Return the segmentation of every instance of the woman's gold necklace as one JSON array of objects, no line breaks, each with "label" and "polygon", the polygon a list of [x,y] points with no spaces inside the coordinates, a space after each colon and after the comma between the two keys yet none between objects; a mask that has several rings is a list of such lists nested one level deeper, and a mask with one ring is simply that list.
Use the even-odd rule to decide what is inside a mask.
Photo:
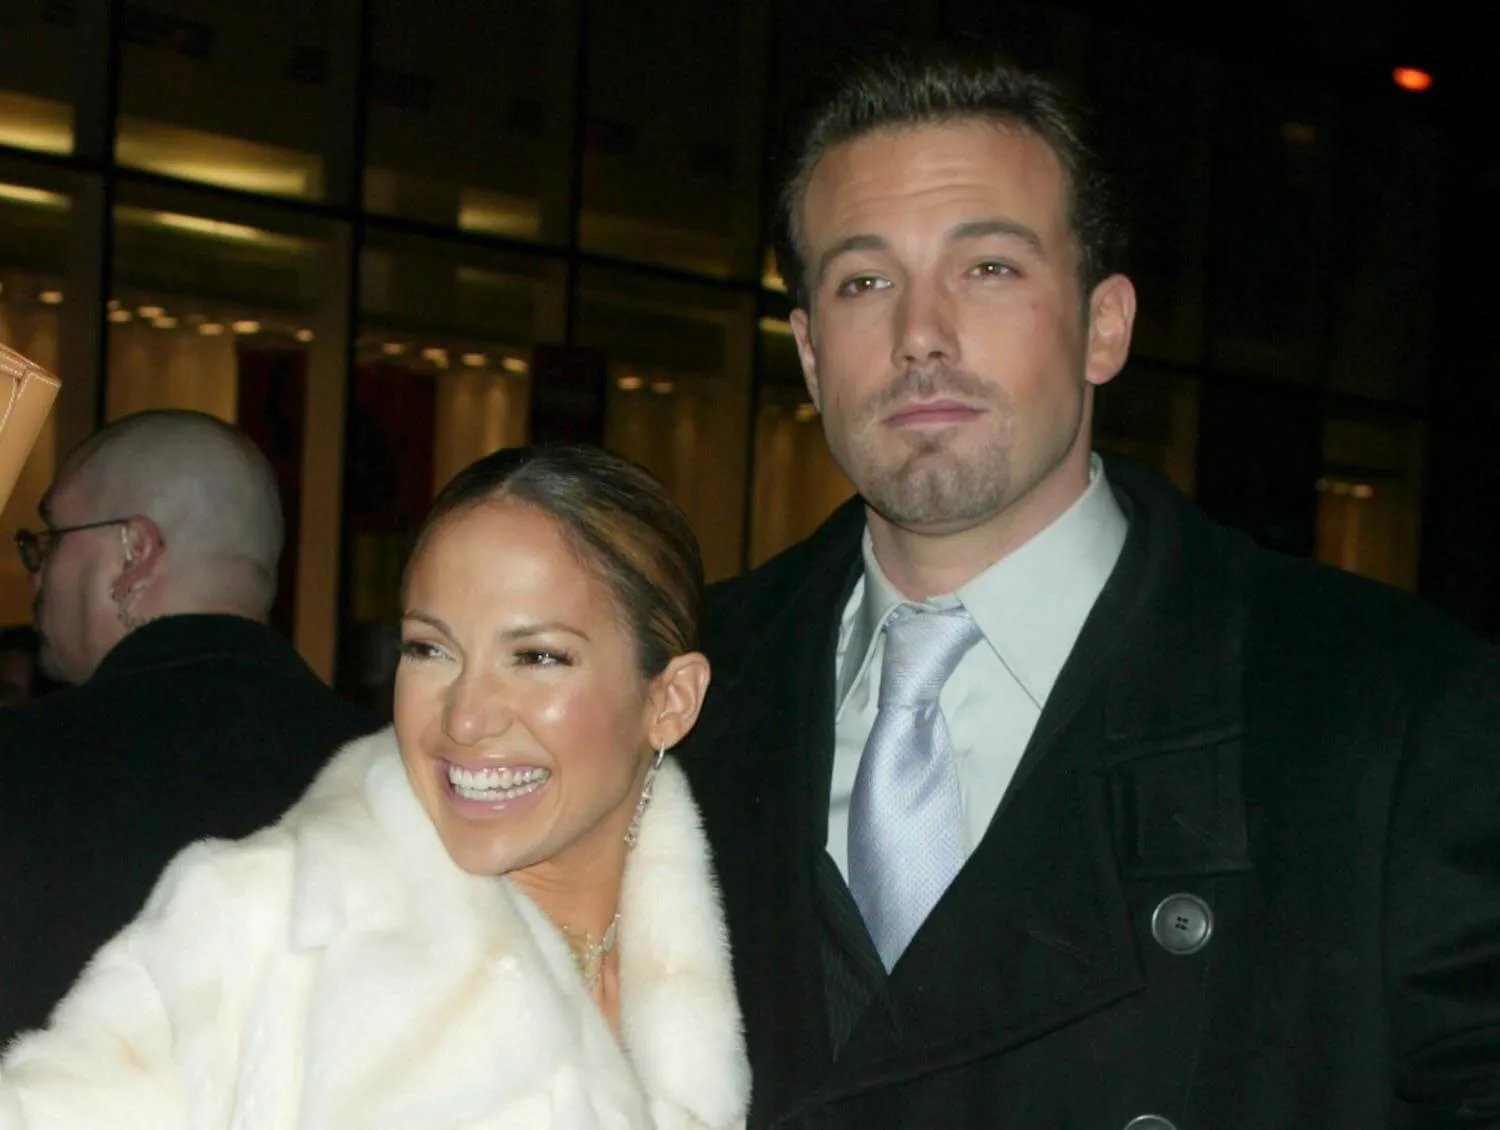
[{"label": "woman's gold necklace", "polygon": [[601,973],[604,960],[615,944],[620,917],[618,911],[606,929],[601,940],[596,941],[587,930],[564,925],[559,928],[570,948],[575,964],[586,987],[591,990],[597,983]]}]

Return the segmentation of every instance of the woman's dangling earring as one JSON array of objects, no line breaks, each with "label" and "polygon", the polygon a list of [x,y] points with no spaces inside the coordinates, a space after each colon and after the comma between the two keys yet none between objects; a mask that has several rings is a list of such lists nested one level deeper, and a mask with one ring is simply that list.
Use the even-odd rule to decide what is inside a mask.
[{"label": "woman's dangling earring", "polygon": [[654,780],[663,762],[666,751],[666,743],[663,739],[659,744],[652,764],[646,775],[638,802],[625,835],[626,848],[634,848],[638,840],[643,815],[652,798]]}]

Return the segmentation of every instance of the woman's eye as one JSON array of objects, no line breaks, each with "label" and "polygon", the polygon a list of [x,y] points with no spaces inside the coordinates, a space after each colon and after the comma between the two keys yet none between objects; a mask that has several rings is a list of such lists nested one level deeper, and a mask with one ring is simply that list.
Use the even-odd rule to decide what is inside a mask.
[{"label": "woman's eye", "polygon": [[567,654],[557,650],[536,648],[527,648],[515,653],[518,665],[529,667],[546,667],[571,666],[572,660]]},{"label": "woman's eye", "polygon": [[441,658],[444,653],[442,648],[435,644],[419,640],[403,640],[400,647],[400,653],[403,658],[421,661]]}]

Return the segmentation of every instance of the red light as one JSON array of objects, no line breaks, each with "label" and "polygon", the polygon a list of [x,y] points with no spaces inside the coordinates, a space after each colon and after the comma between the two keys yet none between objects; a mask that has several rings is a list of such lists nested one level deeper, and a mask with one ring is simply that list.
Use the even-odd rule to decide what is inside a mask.
[{"label": "red light", "polygon": [[1410,92],[1422,92],[1427,90],[1433,85],[1433,78],[1429,73],[1417,68],[1400,67],[1393,70],[1393,78],[1397,85]]}]

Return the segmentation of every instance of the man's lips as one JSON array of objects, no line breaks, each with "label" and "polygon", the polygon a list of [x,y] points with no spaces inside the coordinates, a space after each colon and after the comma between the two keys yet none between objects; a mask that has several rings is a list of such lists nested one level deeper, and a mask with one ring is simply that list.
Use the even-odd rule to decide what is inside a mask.
[{"label": "man's lips", "polygon": [[945,399],[919,402],[908,402],[887,415],[884,422],[892,427],[949,425],[969,421],[981,414],[981,410],[958,401]]}]

